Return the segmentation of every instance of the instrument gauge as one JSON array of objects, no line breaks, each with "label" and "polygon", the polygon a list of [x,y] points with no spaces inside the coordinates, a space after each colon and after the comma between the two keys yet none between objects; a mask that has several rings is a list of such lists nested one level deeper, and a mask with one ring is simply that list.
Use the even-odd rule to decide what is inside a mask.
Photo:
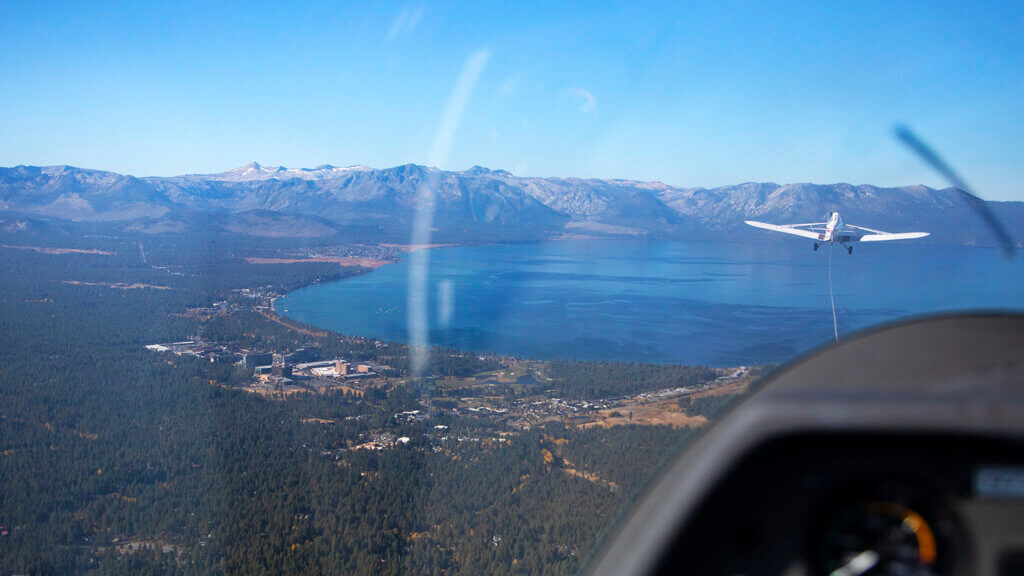
[{"label": "instrument gauge", "polygon": [[906,505],[891,501],[877,500],[866,500],[839,509],[824,526],[820,573],[831,576],[854,576],[867,575],[890,576],[941,576],[947,573],[944,568],[948,563],[948,552],[932,524],[920,513]]}]

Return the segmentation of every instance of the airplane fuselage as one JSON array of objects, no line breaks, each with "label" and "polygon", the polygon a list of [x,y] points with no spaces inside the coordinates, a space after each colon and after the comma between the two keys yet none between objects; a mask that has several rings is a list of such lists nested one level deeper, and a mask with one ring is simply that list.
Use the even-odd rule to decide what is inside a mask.
[{"label": "airplane fuselage", "polygon": [[832,243],[838,242],[852,255],[852,247],[846,244],[852,239],[848,233],[843,233],[844,228],[842,220],[838,212],[836,211],[829,214],[826,224],[825,231],[818,235],[818,241],[814,245],[814,251],[818,250],[819,245],[827,242]]},{"label": "airplane fuselage", "polygon": [[819,234],[819,240],[823,242],[830,242],[836,240],[835,235],[836,230],[842,228],[842,222],[838,212],[832,212],[829,216],[828,220],[826,224],[826,229],[823,233]]}]

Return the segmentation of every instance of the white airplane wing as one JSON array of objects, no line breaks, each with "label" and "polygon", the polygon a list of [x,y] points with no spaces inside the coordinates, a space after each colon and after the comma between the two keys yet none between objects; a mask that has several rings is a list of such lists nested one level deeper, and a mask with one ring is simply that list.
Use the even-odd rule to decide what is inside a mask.
[{"label": "white airplane wing", "polygon": [[931,233],[925,232],[911,232],[907,233],[894,233],[872,234],[862,236],[859,240],[862,242],[871,242],[897,240],[915,239],[928,236]]},{"label": "white airplane wing", "polygon": [[888,232],[877,230],[859,226],[851,225],[846,225],[850,228],[854,228],[860,230],[861,230],[875,234],[889,234]]},{"label": "white airplane wing", "polygon": [[[817,240],[820,234],[809,230],[800,229],[789,226],[777,225],[754,221],[745,221],[745,223],[751,226],[764,229],[791,234]],[[814,224],[803,224],[801,226],[816,225]]]}]

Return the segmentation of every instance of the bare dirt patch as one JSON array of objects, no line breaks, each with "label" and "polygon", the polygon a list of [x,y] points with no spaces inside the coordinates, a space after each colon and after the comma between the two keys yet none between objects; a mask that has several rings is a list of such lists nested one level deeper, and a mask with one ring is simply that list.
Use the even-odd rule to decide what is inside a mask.
[{"label": "bare dirt patch", "polygon": [[26,250],[34,251],[39,253],[52,254],[81,254],[104,255],[113,255],[113,252],[94,249],[57,248],[48,247],[12,245],[0,244],[0,247],[6,248]]},{"label": "bare dirt patch", "polygon": [[606,428],[618,425],[668,425],[676,428],[691,427],[699,427],[705,425],[709,420],[703,416],[691,416],[678,406],[680,398],[699,398],[712,396],[744,394],[747,390],[751,379],[745,377],[728,383],[690,394],[653,401],[649,401],[637,398],[619,407],[601,410],[578,423],[581,428],[597,426]]},{"label": "bare dirt patch", "polygon": [[314,418],[304,418],[299,421],[303,423],[327,424],[335,424],[335,421],[330,419]]},{"label": "bare dirt patch", "polygon": [[166,286],[154,285],[138,283],[110,283],[92,282],[72,280],[66,280],[61,283],[72,285],[95,286],[99,286],[117,289],[129,290],[130,289],[143,289],[145,288],[161,290],[170,290],[173,288]]},{"label": "bare dirt patch", "polygon": [[239,388],[230,388],[234,390],[240,390],[252,394],[271,399],[283,400],[293,395],[302,394],[312,394],[313,392],[308,389],[300,387],[295,387],[279,390],[252,387],[248,386]]},{"label": "bare dirt patch", "polygon": [[698,427],[707,423],[707,419],[701,416],[689,416],[679,408],[676,399],[671,399],[653,403],[645,404],[637,403],[611,409],[601,410],[591,419],[580,424],[581,429],[596,426],[607,428],[618,425],[667,425],[675,428],[692,427]]}]

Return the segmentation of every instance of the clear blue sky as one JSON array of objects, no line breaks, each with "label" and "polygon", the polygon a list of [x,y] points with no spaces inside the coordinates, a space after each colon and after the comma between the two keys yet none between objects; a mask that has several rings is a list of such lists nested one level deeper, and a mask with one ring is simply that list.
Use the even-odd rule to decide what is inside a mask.
[{"label": "clear blue sky", "polygon": [[467,102],[442,168],[461,169],[477,164],[527,175],[634,178],[688,186],[712,186],[751,181],[938,185],[942,183],[892,138],[892,125],[904,122],[937,149],[988,199],[1024,199],[1024,3],[970,2],[690,2],[552,5],[548,2],[366,4],[316,3],[293,7],[289,3],[192,5],[7,2],[0,3],[0,166],[70,164],[144,176],[222,171],[252,161],[289,167],[361,164],[377,167],[426,162],[462,65],[481,50],[488,56]]}]

